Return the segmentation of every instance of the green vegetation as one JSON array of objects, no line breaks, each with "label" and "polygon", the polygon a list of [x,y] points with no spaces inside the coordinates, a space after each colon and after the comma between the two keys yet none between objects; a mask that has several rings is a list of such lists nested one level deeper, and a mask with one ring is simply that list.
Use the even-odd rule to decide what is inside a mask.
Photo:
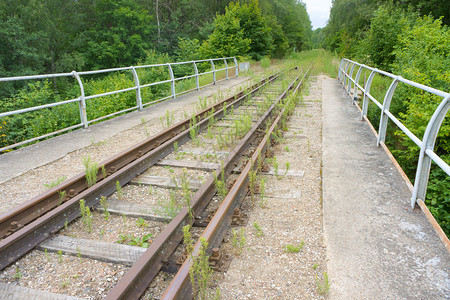
[{"label": "green vegetation", "polygon": [[258,236],[262,236],[264,235],[264,231],[263,233],[261,226],[255,221],[253,222],[253,226],[256,232],[254,233]]},{"label": "green vegetation", "polygon": [[239,229],[241,230],[232,229],[231,234],[232,234],[231,239],[231,243],[234,249],[234,251],[236,255],[240,255],[245,247],[246,245],[245,231],[244,228]]},{"label": "green vegetation", "polygon": [[103,217],[104,215],[105,220],[108,220],[110,216],[110,212],[108,210],[108,202],[106,197],[105,196],[101,196],[100,200],[100,204],[102,208],[103,212]]},{"label": "green vegetation", "polygon": [[58,177],[57,180],[52,182],[48,184],[44,184],[45,187],[49,189],[58,185],[63,182],[63,181],[67,179],[67,176],[63,175],[65,176]]},{"label": "green vegetation", "polygon": [[90,156],[85,156],[87,157],[83,157],[83,164],[85,168],[85,176],[88,187],[94,186],[97,181],[97,179],[98,167],[97,162],[91,160]]},{"label": "green vegetation", "polygon": [[79,203],[80,205],[80,210],[81,218],[83,225],[83,227],[86,227],[87,231],[90,233],[92,229],[92,222],[93,216],[89,206],[86,206],[85,203],[84,199],[81,199]]},{"label": "green vegetation", "polygon": [[116,243],[126,244],[139,247],[148,248],[151,241],[152,234],[150,233],[141,237],[137,236],[136,238],[133,234],[125,235],[119,235],[119,239]]},{"label": "green vegetation", "polygon": [[190,231],[191,227],[190,225],[183,226],[183,238],[185,246],[186,252],[190,257],[192,261],[192,265],[190,271],[190,278],[192,286],[193,291],[194,299],[200,299],[204,300],[209,299],[208,294],[209,286],[211,282],[213,270],[211,268],[209,262],[209,256],[207,255],[208,243],[205,238],[201,237],[200,240],[200,248],[196,256],[193,255],[193,251],[194,247]]},{"label": "green vegetation", "polygon": [[302,238],[302,241],[297,245],[291,244],[287,244],[285,247],[285,252],[290,253],[298,253],[303,248],[304,244],[304,240]]},{"label": "green vegetation", "polygon": [[317,285],[317,290],[320,295],[327,295],[329,290],[330,286],[328,278],[327,272],[325,272],[324,271],[322,280],[320,280],[316,275]]}]

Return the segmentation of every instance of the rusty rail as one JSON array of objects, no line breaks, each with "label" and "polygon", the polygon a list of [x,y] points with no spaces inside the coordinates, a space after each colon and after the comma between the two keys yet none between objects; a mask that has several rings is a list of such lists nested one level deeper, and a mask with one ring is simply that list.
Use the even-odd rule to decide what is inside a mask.
[{"label": "rusty rail", "polygon": [[[230,226],[234,208],[239,206],[246,194],[249,181],[248,177],[250,172],[258,167],[258,158],[264,155],[268,147],[268,143],[276,127],[285,113],[285,106],[275,119],[270,128],[246,165],[244,169],[232,187],[229,193],[221,204],[213,218],[204,231],[200,238],[204,238],[208,243],[208,250],[210,255],[212,248],[219,246],[229,226]],[[192,260],[190,256],[183,264],[167,289],[161,299],[187,299],[192,298],[192,287],[190,281],[190,269],[192,266]],[[274,106],[284,98],[286,97],[287,93],[299,79],[301,75],[299,75],[283,94],[278,98]],[[305,78],[309,71],[310,66],[297,86],[295,87],[293,95],[296,93],[303,83]],[[201,246],[199,241],[195,244],[192,256],[197,256]]]},{"label": "rusty rail", "polygon": [[[16,227],[16,231],[9,233],[0,243],[0,270],[4,268],[25,254],[49,236],[79,216],[79,200],[84,199],[87,205],[92,207],[98,203],[101,196],[107,196],[115,192],[115,185],[118,180],[122,186],[127,183],[161,159],[173,151],[173,145],[176,141],[180,146],[190,139],[189,134],[189,118],[177,124],[148,140],[108,160],[106,164],[108,168],[122,165],[90,188],[85,188],[58,206],[59,198],[55,199],[52,195],[58,195],[58,186],[43,194],[34,201],[30,201],[11,212],[4,214],[2,221],[3,227],[9,230],[12,225]],[[203,119],[196,124],[200,131],[206,127],[210,118],[218,119],[222,117],[224,105],[238,107],[244,100],[258,92],[262,87],[276,79],[281,73],[277,73],[262,80],[259,84],[255,84],[246,95],[242,92],[234,96],[228,98],[211,107],[199,112],[196,116]],[[63,190],[69,184],[86,184],[84,175],[79,175],[59,186],[59,190]],[[40,217],[34,220],[27,217],[27,213],[32,213],[46,208],[48,212],[40,212]],[[21,217],[31,219],[28,223],[19,223],[25,219],[18,218]],[[52,205],[50,200],[56,201]]]},{"label": "rusty rail", "polygon": [[[152,280],[163,266],[163,262],[167,260],[183,238],[181,228],[187,224],[193,224],[189,219],[189,213],[187,208],[183,208],[180,212],[164,229],[151,244],[147,250],[109,293],[106,299],[138,299],[145,291]],[[228,176],[232,171],[240,158],[253,142],[261,131],[263,126],[269,119],[272,115],[276,106],[276,102],[267,111],[230,153],[223,163],[224,176]],[[216,192],[214,184],[214,178],[211,176],[195,194],[191,200],[191,205],[195,216],[199,216]],[[215,170],[216,175],[222,173],[222,166]],[[280,99],[284,98],[288,91],[284,91]],[[292,88],[293,82],[288,88],[288,90]]]},{"label": "rusty rail", "polygon": [[[8,236],[22,227],[55,208],[61,203],[66,202],[87,190],[88,188],[85,178],[85,174],[81,173],[58,185],[22,204],[12,210],[0,215],[0,239]],[[100,166],[104,166],[108,177],[145,154],[171,139],[189,127],[190,119],[186,119],[130,148],[101,163]],[[260,88],[278,77],[281,73],[276,73],[263,79],[248,89],[246,93],[242,91],[196,114],[196,118],[199,120],[206,118],[211,111],[216,111],[224,105],[234,101],[253,94]],[[104,179],[100,169],[97,175],[97,181]],[[59,197],[63,191],[66,196],[62,199]]]}]

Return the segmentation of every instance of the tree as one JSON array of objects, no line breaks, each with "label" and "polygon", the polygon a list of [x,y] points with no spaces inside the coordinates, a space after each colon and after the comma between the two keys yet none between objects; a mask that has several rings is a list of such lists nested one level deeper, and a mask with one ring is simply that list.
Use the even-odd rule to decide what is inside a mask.
[{"label": "tree", "polygon": [[133,65],[140,59],[144,58],[146,54],[145,50],[150,49],[152,37],[152,20],[147,11],[143,10],[133,0],[97,0],[95,10],[97,13],[95,20],[91,20],[91,29],[87,34],[87,49],[85,53],[89,67],[94,69]]},{"label": "tree", "polygon": [[247,54],[250,48],[251,41],[249,39],[244,37],[244,32],[240,25],[240,20],[231,14],[227,8],[225,15],[218,15],[214,23],[214,30],[207,40],[202,44],[201,49],[202,54],[206,57],[220,57],[239,56],[243,56]]}]

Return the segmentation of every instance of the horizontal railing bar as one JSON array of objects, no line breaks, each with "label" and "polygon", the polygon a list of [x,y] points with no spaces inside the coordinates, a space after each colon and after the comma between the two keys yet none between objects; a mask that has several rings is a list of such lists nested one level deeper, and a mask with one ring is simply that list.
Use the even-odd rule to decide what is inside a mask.
[{"label": "horizontal railing bar", "polygon": [[374,104],[378,106],[378,108],[383,109],[383,108],[382,104],[378,101],[369,93],[370,94],[366,94],[370,100],[373,100],[371,101],[375,103]]},{"label": "horizontal railing bar", "polygon": [[[367,69],[391,78],[396,79],[401,82],[409,85],[423,90],[441,97],[445,97],[449,96],[449,93],[439,90],[433,88],[425,85],[421,84],[415,82],[404,78],[400,76],[397,76],[388,72],[384,71],[374,68],[348,60],[350,62]],[[348,78],[354,82],[354,81],[341,67],[341,70]]]},{"label": "horizontal railing bar", "polygon": [[136,87],[132,87],[128,88],[115,91],[108,92],[100,94],[93,95],[89,96],[85,96],[85,100],[97,98],[110,95],[116,94],[128,91],[136,90],[138,88]]},{"label": "horizontal railing bar", "polygon": [[0,112],[0,117],[5,117],[11,115],[23,113],[28,112],[30,112],[41,109],[53,107],[62,105],[75,102],[79,102],[79,98],[77,98],[75,99],[67,100],[53,103],[37,106],[23,109],[19,110],[12,111],[1,113]]},{"label": "horizontal railing bar", "polygon": [[159,82],[152,83],[141,85],[140,84],[140,88],[149,87],[147,86],[152,86],[165,83],[169,83],[173,80],[168,79],[170,80],[167,80]]},{"label": "horizontal railing bar", "polygon": [[55,74],[50,74],[36,75],[20,76],[12,77],[8,77],[0,78],[0,82],[14,81],[21,80],[41,79],[51,78],[64,77],[73,76],[73,74],[71,73],[59,73]]},{"label": "horizontal railing bar", "polygon": [[430,149],[426,149],[425,152],[440,168],[450,176],[450,166],[437,155]]},{"label": "horizontal railing bar", "polygon": [[[191,75],[182,77],[174,78],[175,82],[176,81],[184,79],[193,78],[191,77],[195,77],[198,75],[193,74],[195,75]],[[201,75],[200,73],[199,75]]]},{"label": "horizontal railing bar", "polygon": [[422,145],[422,141],[418,138],[395,117],[392,113],[387,110],[384,110],[385,114],[404,132],[418,147],[421,147]]}]

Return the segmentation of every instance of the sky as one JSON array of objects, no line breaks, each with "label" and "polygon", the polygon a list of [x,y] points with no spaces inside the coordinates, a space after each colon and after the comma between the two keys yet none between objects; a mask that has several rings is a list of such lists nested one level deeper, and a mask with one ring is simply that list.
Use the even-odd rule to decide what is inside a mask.
[{"label": "sky", "polygon": [[314,30],[318,28],[322,28],[326,26],[326,23],[329,17],[329,14],[331,6],[331,0],[303,0],[303,3],[306,3],[306,7],[312,23],[313,29]]}]

